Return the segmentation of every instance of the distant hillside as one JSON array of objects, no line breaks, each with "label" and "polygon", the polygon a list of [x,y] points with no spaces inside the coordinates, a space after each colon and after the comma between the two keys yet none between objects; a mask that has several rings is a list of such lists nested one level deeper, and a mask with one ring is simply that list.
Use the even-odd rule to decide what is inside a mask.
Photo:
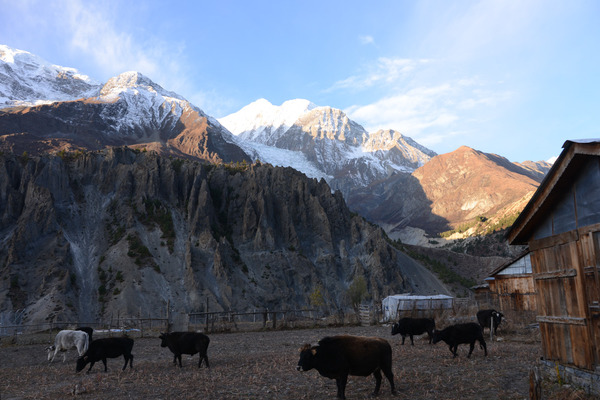
[{"label": "distant hillside", "polygon": [[[531,168],[512,163],[502,157],[477,151],[464,146],[453,152],[437,156],[411,174],[398,174],[374,183],[367,188],[357,188],[348,197],[349,207],[355,208],[369,219],[385,227],[390,237],[414,244],[421,243],[426,236],[435,237],[443,232],[456,230],[465,225],[472,227],[482,220],[486,221],[486,227],[472,234],[484,234],[490,226],[493,230],[507,225],[502,223],[515,217],[536,189],[539,183],[536,179],[543,179],[542,171],[547,167],[541,163],[536,172]],[[550,165],[546,163],[548,170]]]}]

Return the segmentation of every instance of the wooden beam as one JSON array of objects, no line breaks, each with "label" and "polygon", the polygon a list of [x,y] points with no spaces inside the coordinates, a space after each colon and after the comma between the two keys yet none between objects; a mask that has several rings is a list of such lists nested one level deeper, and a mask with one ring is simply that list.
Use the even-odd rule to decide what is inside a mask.
[{"label": "wooden beam", "polygon": [[535,280],[540,280],[555,279],[573,277],[577,276],[577,271],[574,269],[566,269],[564,270],[558,270],[541,273],[533,274]]},{"label": "wooden beam", "polygon": [[577,241],[579,238],[579,232],[577,230],[573,230],[559,234],[536,240],[529,241],[529,247],[532,252],[537,250],[564,244]]},{"label": "wooden beam", "polygon": [[548,316],[537,316],[536,319],[538,322],[554,324],[565,324],[574,325],[587,326],[586,318],[576,317],[570,317]]}]

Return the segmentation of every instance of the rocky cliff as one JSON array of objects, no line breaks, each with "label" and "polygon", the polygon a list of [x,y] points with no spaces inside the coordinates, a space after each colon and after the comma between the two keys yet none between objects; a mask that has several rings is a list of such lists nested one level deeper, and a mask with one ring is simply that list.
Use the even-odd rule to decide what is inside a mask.
[{"label": "rocky cliff", "polygon": [[333,306],[345,306],[347,288],[357,276],[365,277],[370,296],[377,300],[389,294],[408,291],[446,293],[445,288],[426,270],[388,244],[382,230],[349,211],[339,192],[333,193],[324,180],[309,179],[293,169],[257,164],[208,164],[161,156],[156,153],[114,147],[103,152],[63,153],[59,156],[30,157],[23,155],[1,154],[0,160],[0,313],[25,309],[25,321],[70,320],[91,320],[118,312],[122,315],[155,314],[169,302],[179,312],[202,311],[208,297],[212,311],[226,309],[289,308],[310,306],[309,295],[317,287],[321,286],[325,301]]}]

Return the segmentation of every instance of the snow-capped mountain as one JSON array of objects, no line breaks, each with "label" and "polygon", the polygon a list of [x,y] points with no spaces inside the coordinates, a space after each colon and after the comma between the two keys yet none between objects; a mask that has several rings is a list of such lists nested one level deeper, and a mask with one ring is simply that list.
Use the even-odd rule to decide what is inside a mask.
[{"label": "snow-capped mountain", "polygon": [[281,106],[275,106],[265,99],[260,99],[242,108],[242,109],[235,113],[220,119],[219,120],[230,132],[244,140],[254,141],[269,145],[273,145],[303,114],[317,107],[316,105],[306,100],[292,100],[284,102]]},{"label": "snow-capped mountain", "polygon": [[[446,158],[429,161],[437,154],[397,131],[385,130],[370,133],[339,109],[318,106],[307,100],[295,99],[276,107],[263,98],[220,120],[211,117],[176,93],[170,92],[138,72],[124,72],[101,85],[75,70],[51,64],[27,52],[0,45],[0,151],[34,154],[54,152],[61,150],[95,150],[113,146],[127,146],[139,149],[154,150],[158,153],[219,163],[258,160],[275,165],[291,167],[313,178],[325,178],[330,187],[342,191],[350,208],[384,227],[390,234],[414,226],[432,232],[462,223],[470,214],[456,215],[455,209],[462,209],[463,192],[457,192],[454,186],[458,178],[433,179],[455,171],[429,166]],[[487,171],[501,170],[496,176],[506,176],[505,171],[518,171],[518,180],[539,182],[549,166],[542,163],[527,162],[516,166],[499,156],[485,155],[485,159],[496,160]],[[478,215],[483,215],[526,195],[524,188],[511,198],[505,194],[518,185],[508,184],[503,192],[492,196],[496,201],[490,201],[487,193],[469,200],[468,204],[489,204],[487,210],[476,209]],[[475,164],[466,165],[462,154],[472,154],[464,151],[455,154],[457,160],[443,165],[456,165],[457,170],[468,170],[476,175],[487,174],[484,180],[495,189],[501,187],[499,180],[491,181],[488,177],[493,175]],[[455,203],[447,205],[450,194],[459,198]],[[432,209],[442,210],[432,218]]]},{"label": "snow-capped mountain", "polygon": [[108,146],[125,145],[155,150],[161,153],[193,157],[213,161],[239,161],[250,158],[234,143],[234,137],[213,118],[177,94],[167,91],[147,77],[137,72],[126,72],[112,78],[104,85],[96,83],[73,69],[53,65],[30,53],[1,46],[0,72],[2,76],[0,87],[0,110],[0,133],[3,137],[1,147],[8,150],[33,153],[63,149],[99,149]]},{"label": "snow-capped mountain", "polygon": [[75,69],[54,65],[37,56],[25,51],[13,49],[5,45],[0,45],[0,108],[18,105],[33,105],[49,103],[55,101],[64,101],[97,95],[101,87],[99,83],[80,73]]},{"label": "snow-capped mountain", "polygon": [[[243,108],[239,111],[218,120],[240,139],[241,144],[254,158],[277,165],[292,166],[313,177],[324,177],[332,187],[347,194],[348,186],[365,186],[376,180],[384,178],[396,172],[411,172],[426,162],[436,154],[396,131],[389,130],[369,133],[359,124],[349,119],[343,111],[330,107],[319,107],[307,100],[301,99],[286,101],[280,106],[275,106],[263,98]],[[295,152],[295,157],[279,159],[272,156],[278,152],[273,148]]]}]

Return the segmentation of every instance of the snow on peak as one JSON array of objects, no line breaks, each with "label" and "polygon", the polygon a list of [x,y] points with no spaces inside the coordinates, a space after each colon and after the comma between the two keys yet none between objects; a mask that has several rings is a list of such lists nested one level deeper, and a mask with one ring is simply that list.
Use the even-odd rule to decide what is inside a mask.
[{"label": "snow on peak", "polygon": [[26,51],[15,49],[5,45],[0,45],[0,107],[18,105],[31,105],[56,101],[70,100],[83,97],[90,97],[97,93],[99,84],[85,75],[79,73],[76,69],[58,66],[50,63],[37,56]]},{"label": "snow on peak", "polygon": [[281,110],[285,113],[294,114],[299,114],[301,115],[305,113],[318,107],[318,106],[308,100],[304,99],[295,99],[289,100],[284,102],[281,106]]},{"label": "snow on peak", "polygon": [[95,86],[99,83],[80,73],[74,68],[64,67],[52,64],[38,56],[23,50],[15,49],[8,46],[0,44],[0,60],[11,65],[22,72],[28,72],[29,75],[35,74],[40,75],[48,75],[60,78],[64,78],[68,77],[82,81]]},{"label": "snow on peak", "polygon": [[135,71],[128,71],[111,78],[108,81],[102,88],[99,95],[107,100],[119,98],[122,92],[130,92],[137,93],[140,91],[146,91],[158,94],[164,97],[168,97],[180,100],[184,100],[182,97],[172,92],[167,91],[144,75]]},{"label": "snow on peak", "polygon": [[270,127],[274,130],[281,128],[287,129],[293,125],[302,115],[317,107],[314,103],[303,99],[297,99],[285,101],[281,106],[275,106],[265,99],[259,99],[242,108],[237,112],[220,119],[219,122],[235,135],[239,135],[244,132],[262,130],[261,128]]},{"label": "snow on peak", "polygon": [[[3,62],[14,64],[16,63],[15,59],[22,58],[29,58],[31,59],[36,58],[41,61],[43,61],[38,57],[28,52],[22,50],[14,49],[6,45],[0,45],[0,60],[5,61]],[[38,62],[38,64],[42,64],[46,62]]]}]

